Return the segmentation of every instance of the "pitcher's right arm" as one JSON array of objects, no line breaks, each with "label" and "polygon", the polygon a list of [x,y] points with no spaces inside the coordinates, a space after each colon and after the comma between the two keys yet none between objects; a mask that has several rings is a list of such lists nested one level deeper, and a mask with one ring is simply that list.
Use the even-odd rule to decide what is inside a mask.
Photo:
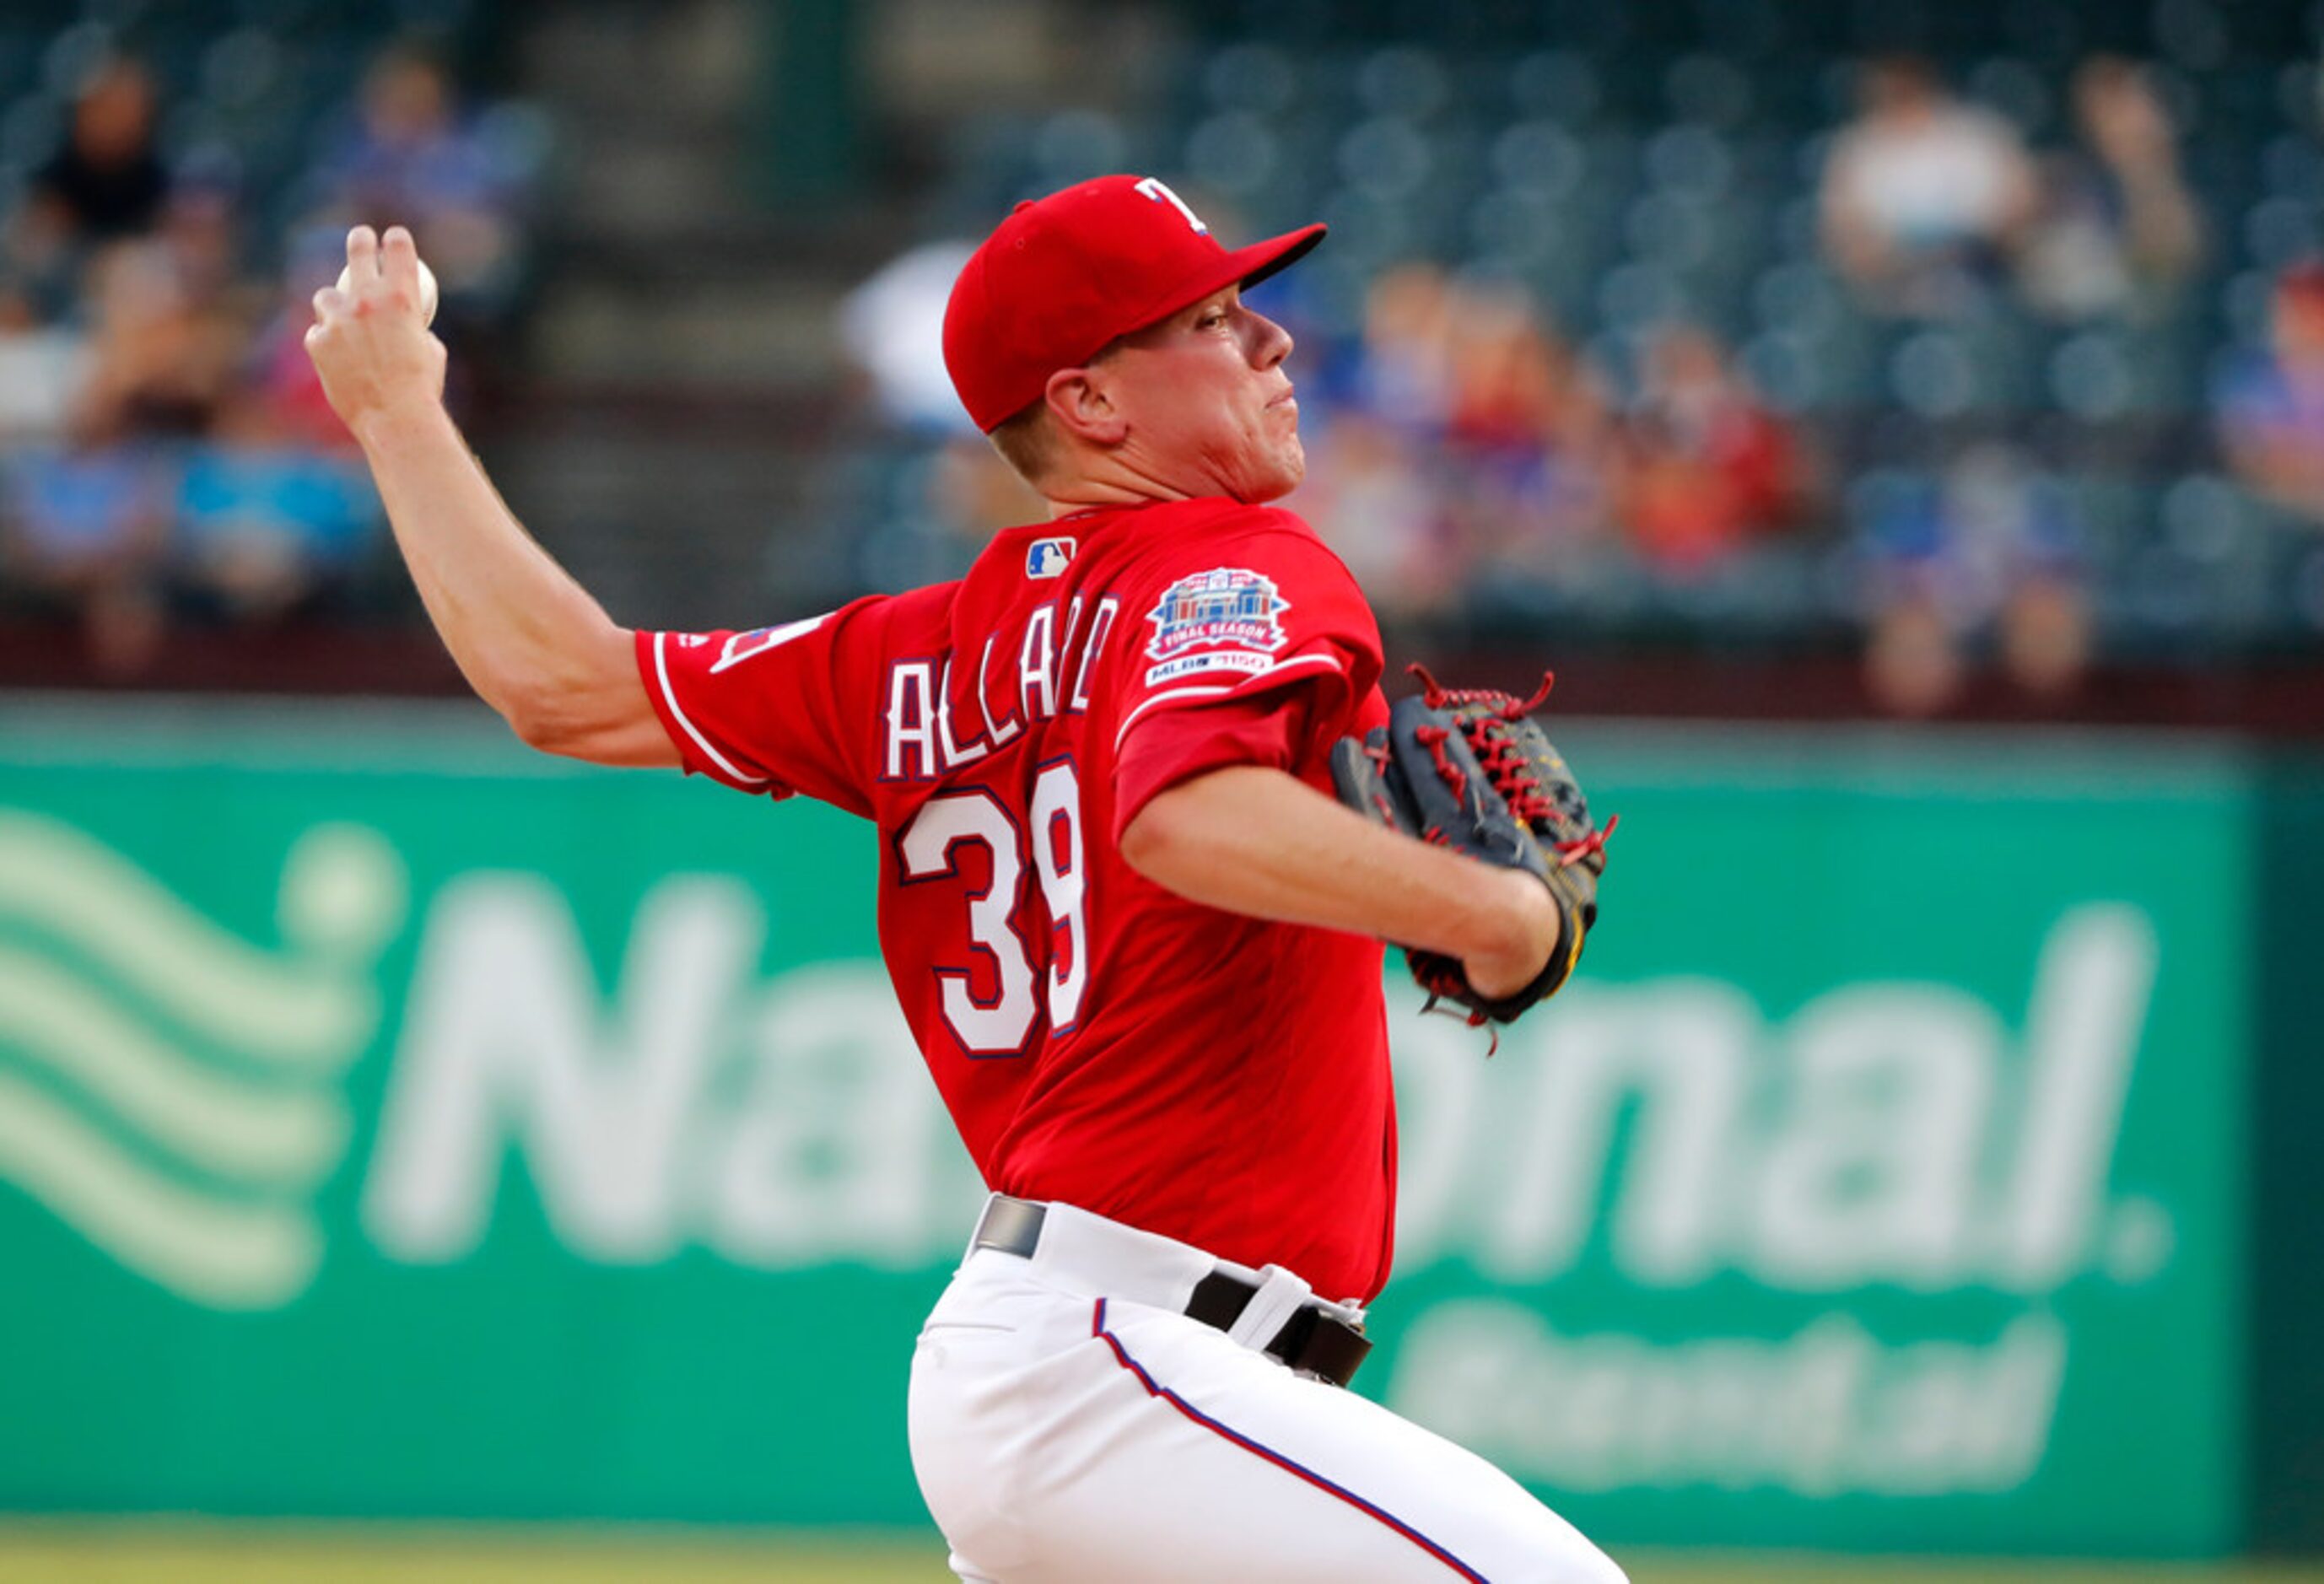
[{"label": "pitcher's right arm", "polygon": [[634,639],[527,533],[502,500],[442,404],[446,349],[420,320],[417,251],[408,230],[391,226],[383,239],[359,226],[348,237],[349,290],[327,288],[315,295],[317,319],[305,340],[332,405],[363,448],[403,557],[436,629],[470,684],[528,744],[548,751],[612,765],[676,766],[679,756],[649,702],[634,658]]}]

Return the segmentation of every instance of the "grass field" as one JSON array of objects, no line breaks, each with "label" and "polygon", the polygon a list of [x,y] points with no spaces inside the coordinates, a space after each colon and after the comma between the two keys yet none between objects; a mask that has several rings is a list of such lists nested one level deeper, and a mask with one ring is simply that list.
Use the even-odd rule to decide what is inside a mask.
[{"label": "grass field", "polygon": [[[312,1526],[29,1521],[0,1525],[0,1584],[941,1584],[949,1578],[938,1543],[682,1535],[635,1531],[435,1531],[384,1526]],[[1637,1584],[2324,1584],[2324,1568],[2224,1568],[2104,1562],[2041,1563],[1778,1557],[1711,1558],[1693,1554],[1617,1552]]]}]

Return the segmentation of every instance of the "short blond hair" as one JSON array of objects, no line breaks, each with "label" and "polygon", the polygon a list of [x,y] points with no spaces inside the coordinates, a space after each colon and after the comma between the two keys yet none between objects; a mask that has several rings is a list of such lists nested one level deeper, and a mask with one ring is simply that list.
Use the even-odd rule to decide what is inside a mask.
[{"label": "short blond hair", "polygon": [[[988,437],[1013,470],[1037,491],[1060,459],[1066,439],[1050,411],[1046,391],[991,430]],[[1080,366],[1093,369],[1112,358],[1128,338],[1123,336],[1107,344]]]}]

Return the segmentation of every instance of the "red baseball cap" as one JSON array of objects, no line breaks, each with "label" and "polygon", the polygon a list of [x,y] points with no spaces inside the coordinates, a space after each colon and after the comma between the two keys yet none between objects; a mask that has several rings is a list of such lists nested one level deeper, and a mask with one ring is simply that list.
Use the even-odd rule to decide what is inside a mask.
[{"label": "red baseball cap", "polygon": [[1155,179],[1117,175],[1095,179],[1034,201],[1022,201],[969,259],[951,290],[944,322],[943,350],[953,384],[979,429],[988,432],[1041,397],[1052,373],[1084,364],[1115,339],[1153,324],[1231,284],[1254,285],[1300,258],[1319,242],[1327,228],[1319,223],[1231,252],[1169,188]]}]

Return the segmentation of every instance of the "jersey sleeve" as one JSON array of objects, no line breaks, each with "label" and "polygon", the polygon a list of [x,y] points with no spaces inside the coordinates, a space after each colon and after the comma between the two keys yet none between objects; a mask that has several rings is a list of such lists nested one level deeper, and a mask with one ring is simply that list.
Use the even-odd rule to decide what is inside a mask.
[{"label": "jersey sleeve", "polygon": [[1382,673],[1381,646],[1376,622],[1349,570],[1297,517],[1270,510],[1244,532],[1192,541],[1157,557],[1140,585],[1142,628],[1129,634],[1115,739],[1118,828],[1158,791],[1197,774],[1235,763],[1259,763],[1304,775],[1315,772],[1334,740],[1357,729]]},{"label": "jersey sleeve", "polygon": [[1155,713],[1130,733],[1116,760],[1113,833],[1116,843],[1137,812],[1161,791],[1207,772],[1234,765],[1251,765],[1296,771],[1307,730],[1304,692],[1295,689]]},{"label": "jersey sleeve", "polygon": [[862,679],[874,674],[876,595],[816,617],[748,631],[680,632],[641,631],[636,634],[636,658],[649,698],[689,774],[702,774],[736,789],[777,797],[800,793],[870,817],[862,723],[871,719]]}]

